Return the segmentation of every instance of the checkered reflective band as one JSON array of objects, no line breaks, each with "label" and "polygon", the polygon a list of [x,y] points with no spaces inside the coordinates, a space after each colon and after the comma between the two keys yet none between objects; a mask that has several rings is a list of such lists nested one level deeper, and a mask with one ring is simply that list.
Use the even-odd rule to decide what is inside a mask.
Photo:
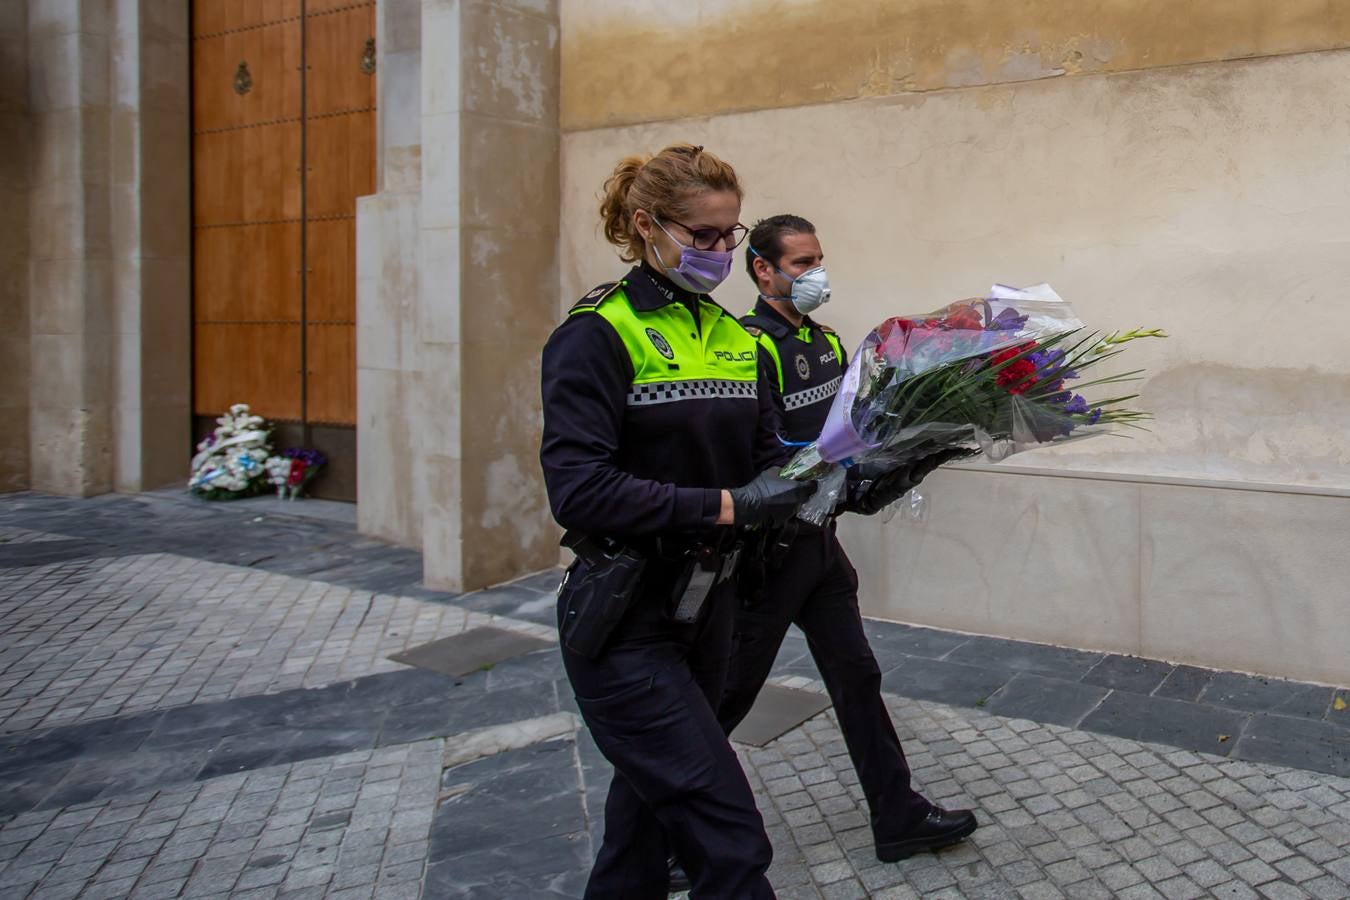
[{"label": "checkered reflective band", "polygon": [[786,410],[792,410],[808,406],[821,401],[831,399],[836,394],[843,378],[837,377],[828,382],[806,390],[784,396],[783,400]]},{"label": "checkered reflective band", "polygon": [[632,385],[627,398],[627,406],[643,406],[690,400],[724,398],[754,398],[758,396],[757,383],[714,379]]}]

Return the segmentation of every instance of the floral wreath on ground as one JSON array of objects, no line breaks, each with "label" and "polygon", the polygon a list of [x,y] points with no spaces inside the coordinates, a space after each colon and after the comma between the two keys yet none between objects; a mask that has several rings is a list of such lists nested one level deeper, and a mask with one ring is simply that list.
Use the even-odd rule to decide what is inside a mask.
[{"label": "floral wreath on ground", "polygon": [[273,455],[271,441],[272,427],[265,419],[252,413],[248,404],[235,404],[217,420],[217,426],[210,435],[198,444],[192,461],[188,487],[191,492],[206,499],[219,500],[241,499],[262,493],[270,487],[275,488],[279,497],[293,499],[303,494],[305,488],[317,475],[327,460],[320,451],[306,448],[288,448]]}]

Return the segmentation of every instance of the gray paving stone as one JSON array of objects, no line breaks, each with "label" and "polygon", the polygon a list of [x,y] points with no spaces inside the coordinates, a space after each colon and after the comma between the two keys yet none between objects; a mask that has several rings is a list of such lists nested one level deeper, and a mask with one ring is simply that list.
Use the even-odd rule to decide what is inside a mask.
[{"label": "gray paving stone", "polygon": [[1234,751],[1235,756],[1245,760],[1304,768],[1350,777],[1350,731],[1326,722],[1280,715],[1258,715],[1253,718]]},{"label": "gray paving stone", "polygon": [[1246,720],[1246,716],[1238,712],[1207,708],[1182,702],[1116,691],[1104,699],[1101,705],[1082,720],[1081,728],[1129,739],[1200,748],[1218,755],[1227,755],[1234,746]]},{"label": "gray paving stone", "polygon": [[971,706],[984,702],[1012,676],[1010,672],[952,661],[912,658],[883,675],[883,690],[914,699],[931,699]]},{"label": "gray paving stone", "polygon": [[1047,724],[1074,725],[1099,704],[1109,691],[1105,688],[1073,681],[1023,672],[1014,675],[990,700],[984,707],[994,713],[1011,717],[1029,719]]},{"label": "gray paving stone", "polygon": [[1201,698],[1204,703],[1253,712],[1274,713],[1291,717],[1321,719],[1327,714],[1332,700],[1333,688],[1230,672],[1220,672],[1215,674]]},{"label": "gray paving stone", "polygon": [[1082,677],[1083,682],[1111,689],[1147,694],[1154,692],[1174,673],[1177,667],[1162,661],[1115,654],[1108,654]]},{"label": "gray paving stone", "polygon": [[1154,695],[1161,698],[1185,701],[1196,701],[1208,686],[1214,675],[1215,671],[1189,666],[1182,665],[1176,667],[1154,691]]},{"label": "gray paving stone", "polygon": [[945,658],[954,662],[964,662],[990,668],[999,668],[1009,672],[1028,672],[1047,676],[1074,679],[1080,678],[1102,659],[1103,654],[1010,640],[1001,638],[977,636],[971,638],[949,653]]}]

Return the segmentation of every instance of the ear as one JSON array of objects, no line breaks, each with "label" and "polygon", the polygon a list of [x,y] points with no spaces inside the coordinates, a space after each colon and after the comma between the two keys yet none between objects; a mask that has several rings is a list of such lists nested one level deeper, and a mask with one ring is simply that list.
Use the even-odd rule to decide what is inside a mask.
[{"label": "ear", "polygon": [[638,209],[633,214],[633,223],[636,230],[646,243],[650,243],[652,239],[652,235],[654,224],[652,217],[646,210]]},{"label": "ear", "polygon": [[752,266],[756,276],[757,280],[761,279],[771,281],[773,272],[772,268],[768,262],[762,257],[755,254],[752,258]]}]

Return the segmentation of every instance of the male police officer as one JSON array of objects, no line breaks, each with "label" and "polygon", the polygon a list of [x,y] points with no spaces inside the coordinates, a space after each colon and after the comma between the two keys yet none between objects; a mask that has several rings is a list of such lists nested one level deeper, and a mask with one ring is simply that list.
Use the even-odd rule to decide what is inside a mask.
[{"label": "male police officer", "polygon": [[[789,624],[795,623],[803,632],[833,702],[847,746],[870,809],[876,856],[887,862],[961,841],[978,825],[971,810],[943,810],[913,791],[905,757],[880,693],[880,670],[867,642],[858,606],[856,573],[836,537],[833,522],[820,529],[797,520],[795,534],[786,531],[768,542],[761,586],[748,592],[736,621],[736,645],[718,716],[728,734],[744,718],[768,675]],[[808,441],[818,438],[847,363],[836,333],[809,317],[830,295],[821,246],[811,222],[793,215],[778,215],[757,223],[748,240],[747,271],[760,292],[754,311],[742,319],[773,365],[787,440]],[[844,509],[869,514],[888,506],[953,454],[940,454],[870,482],[853,482]]]}]

